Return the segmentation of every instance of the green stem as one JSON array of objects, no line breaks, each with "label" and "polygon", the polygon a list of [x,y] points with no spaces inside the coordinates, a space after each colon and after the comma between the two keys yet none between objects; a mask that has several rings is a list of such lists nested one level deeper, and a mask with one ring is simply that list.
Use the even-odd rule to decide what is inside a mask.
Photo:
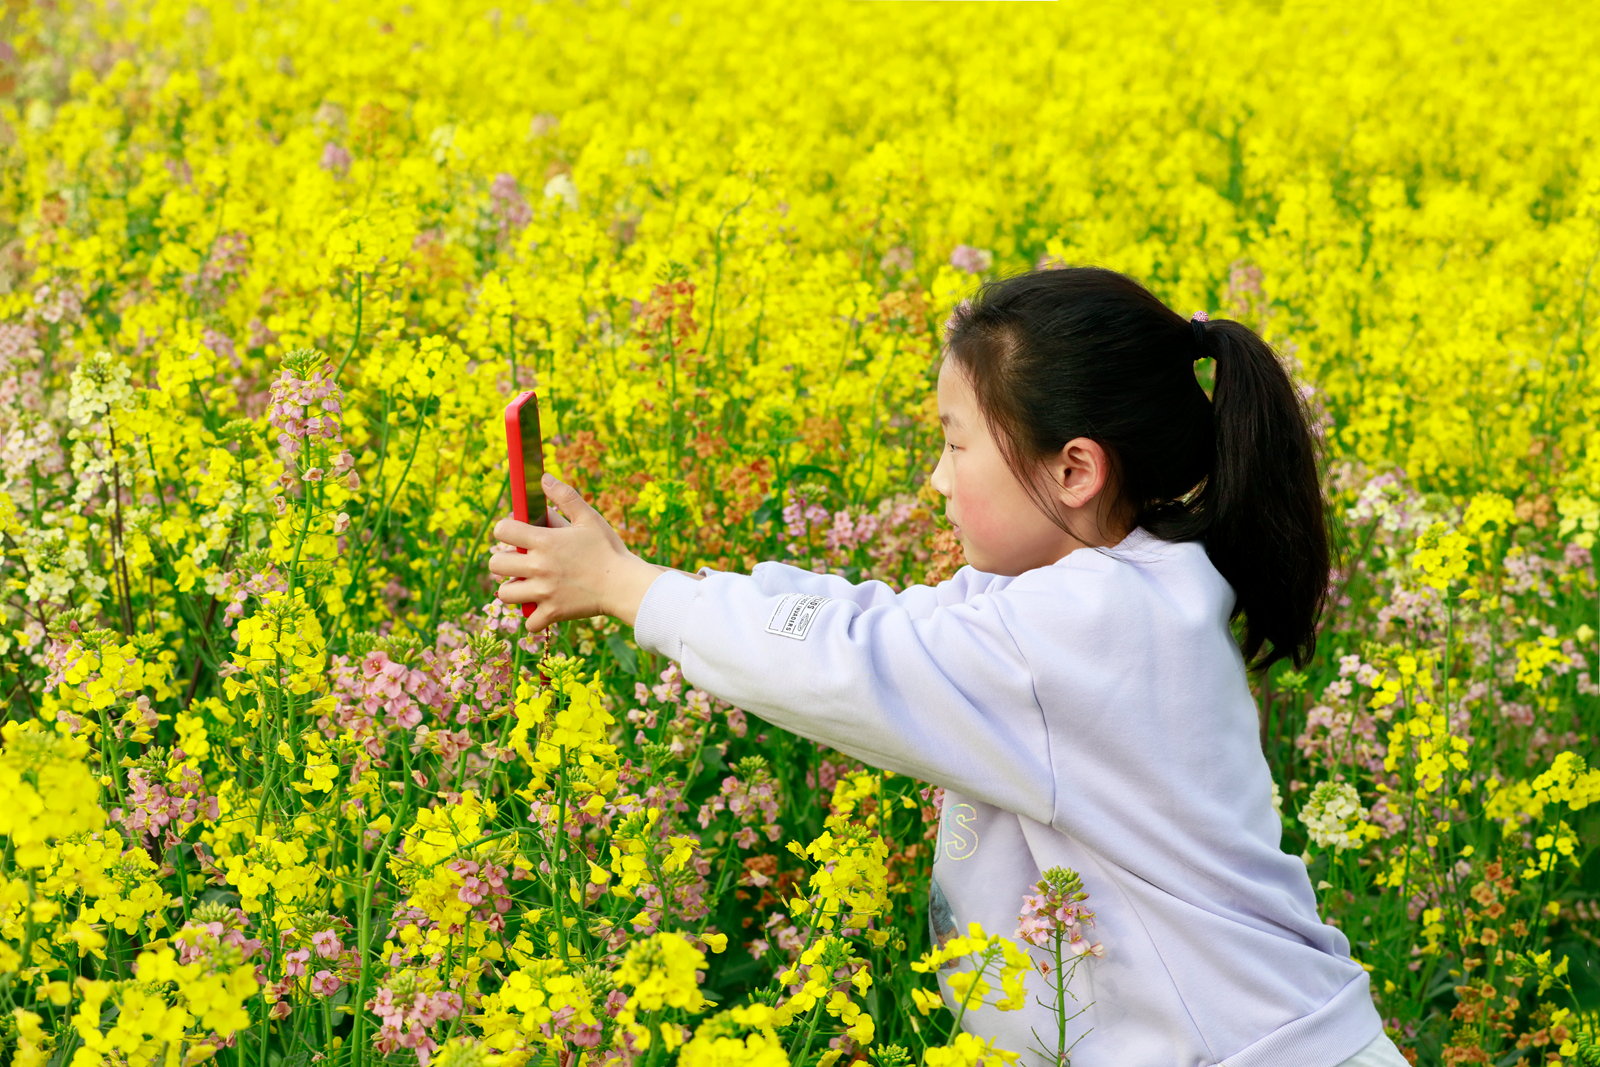
[{"label": "green stem", "polygon": [[345,366],[357,348],[361,334],[363,309],[363,278],[361,272],[356,273],[356,316],[354,333],[348,350],[336,369],[334,375],[335,380],[339,379]]},{"label": "green stem", "polygon": [[1066,1010],[1067,980],[1063,966],[1062,953],[1062,942],[1065,931],[1058,926],[1053,935],[1053,948],[1056,984],[1056,1002],[1055,1007],[1058,1026],[1058,1063],[1066,1063],[1066,1038],[1067,1015]]},{"label": "green stem", "polygon": [[[374,523],[374,534],[372,540],[363,545],[363,553],[361,561],[364,565],[366,552],[370,545],[377,540],[377,531],[385,525],[387,517],[405,484],[419,449],[420,439],[426,420],[419,406],[418,419],[411,449],[401,476],[388,500],[381,507]],[[379,485],[380,497],[383,488]],[[353,576],[352,588],[355,580]]]},{"label": "green stem", "polygon": [[951,1029],[948,1036],[949,1040],[953,1040],[960,1031],[963,1020],[973,995],[995,957],[1001,950],[997,947],[991,947],[984,950],[978,960],[978,964],[973,974],[973,979],[959,1006],[959,1011],[955,1013]]},{"label": "green stem", "polygon": [[808,1054],[816,1033],[825,1001],[822,997],[818,999],[812,1010],[808,1024],[806,1036],[799,1055],[794,1061],[795,1067],[805,1067]]},{"label": "green stem", "polygon": [[563,745],[560,750],[560,775],[558,779],[558,824],[554,842],[553,862],[552,897],[556,912],[556,925],[559,949],[563,963],[569,962],[567,936],[564,909],[567,886],[562,882],[567,873],[565,859],[566,784],[565,771],[567,764],[567,750]]},{"label": "green stem", "polygon": [[298,576],[298,567],[304,544],[308,536],[312,510],[309,494],[303,494],[301,503],[304,513],[304,521],[295,543],[289,578],[289,596],[292,597],[297,588]]},{"label": "green stem", "polygon": [[361,954],[357,994],[351,1005],[354,1020],[350,1042],[351,1053],[349,1063],[354,1067],[359,1067],[365,1055],[366,1003],[371,974],[371,908],[379,873],[398,833],[404,824],[407,813],[403,806],[380,847],[365,881],[358,920],[358,942]]}]

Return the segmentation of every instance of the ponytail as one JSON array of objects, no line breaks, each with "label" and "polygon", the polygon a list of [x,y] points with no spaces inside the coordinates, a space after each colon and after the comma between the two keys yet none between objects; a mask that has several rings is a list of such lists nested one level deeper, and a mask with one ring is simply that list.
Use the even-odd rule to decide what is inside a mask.
[{"label": "ponytail", "polygon": [[1210,559],[1236,593],[1235,615],[1244,615],[1243,654],[1261,669],[1284,657],[1302,667],[1314,653],[1317,627],[1328,590],[1330,555],[1316,451],[1299,394],[1272,348],[1250,328],[1232,320],[1217,320],[1204,327],[1201,354],[1214,360],[1213,418],[1215,437],[1215,462],[1191,506]]},{"label": "ponytail", "polygon": [[[1033,272],[987,283],[952,319],[947,340],[949,355],[963,368],[1014,472],[1025,486],[1033,486],[1032,467],[1076,437],[1092,438],[1107,449],[1132,523],[1167,541],[1203,540],[1212,563],[1235,591],[1234,617],[1244,616],[1242,652],[1253,669],[1264,669],[1281,658],[1302,666],[1311,658],[1328,585],[1330,553],[1314,443],[1298,393],[1271,346],[1246,326],[1233,320],[1186,321],[1131,277],[1100,268],[1071,268]],[[1192,371],[1195,360],[1210,357],[1216,363],[1213,396],[1208,398]],[[1067,528],[1046,500],[1035,497],[1048,516]]]}]

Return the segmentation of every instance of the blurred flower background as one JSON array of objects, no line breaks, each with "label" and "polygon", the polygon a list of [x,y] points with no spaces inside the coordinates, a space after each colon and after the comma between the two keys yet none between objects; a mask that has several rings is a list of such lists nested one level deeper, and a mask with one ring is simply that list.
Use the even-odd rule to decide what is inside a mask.
[{"label": "blurred flower background", "polygon": [[[1287,2],[1133,11],[1126,5],[792,5],[767,3],[128,0],[8,5],[0,47],[0,690],[0,1049],[15,1064],[689,1064],[997,1064],[1013,1057],[955,1031],[969,1006],[1072,1001],[1063,981],[1118,945],[1091,929],[1094,884],[1056,870],[1019,907],[1019,927],[930,942],[924,909],[941,793],[784,734],[694,688],[605,619],[529,639],[493,599],[483,564],[507,504],[500,408],[520,388],[539,389],[551,468],[592,498],[636,551],[661,563],[739,569],[768,558],[897,586],[941,579],[962,564],[929,486],[939,324],[982,277],[1086,262],[1128,271],[1178,310],[1240,319],[1279,346],[1316,417],[1343,554],[1316,663],[1258,678],[1262,743],[1279,785],[1286,849],[1307,861],[1327,919],[1347,932],[1392,1035],[1420,1063],[1598,1063],[1600,846],[1595,534],[1600,531],[1600,374],[1594,269],[1600,257],[1600,123],[1590,75],[1600,27],[1559,6],[1505,2],[1444,11],[1382,2],[1357,13]],[[957,1004],[941,1001],[931,975],[959,957]]]}]

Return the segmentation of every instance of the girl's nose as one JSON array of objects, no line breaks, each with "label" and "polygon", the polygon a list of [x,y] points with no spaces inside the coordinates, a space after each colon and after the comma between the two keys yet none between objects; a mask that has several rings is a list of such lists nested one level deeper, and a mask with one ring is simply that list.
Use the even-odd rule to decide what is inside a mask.
[{"label": "girl's nose", "polygon": [[950,493],[949,479],[946,464],[949,453],[948,449],[941,448],[940,457],[930,477],[930,485],[942,496],[948,497]]}]

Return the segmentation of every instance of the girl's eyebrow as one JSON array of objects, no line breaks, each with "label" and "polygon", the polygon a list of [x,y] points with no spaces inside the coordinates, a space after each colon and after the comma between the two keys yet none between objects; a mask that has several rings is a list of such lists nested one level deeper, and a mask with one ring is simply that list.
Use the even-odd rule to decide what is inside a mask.
[{"label": "girl's eyebrow", "polygon": [[940,414],[940,423],[942,427],[959,426],[961,422],[951,413],[946,412]]}]

